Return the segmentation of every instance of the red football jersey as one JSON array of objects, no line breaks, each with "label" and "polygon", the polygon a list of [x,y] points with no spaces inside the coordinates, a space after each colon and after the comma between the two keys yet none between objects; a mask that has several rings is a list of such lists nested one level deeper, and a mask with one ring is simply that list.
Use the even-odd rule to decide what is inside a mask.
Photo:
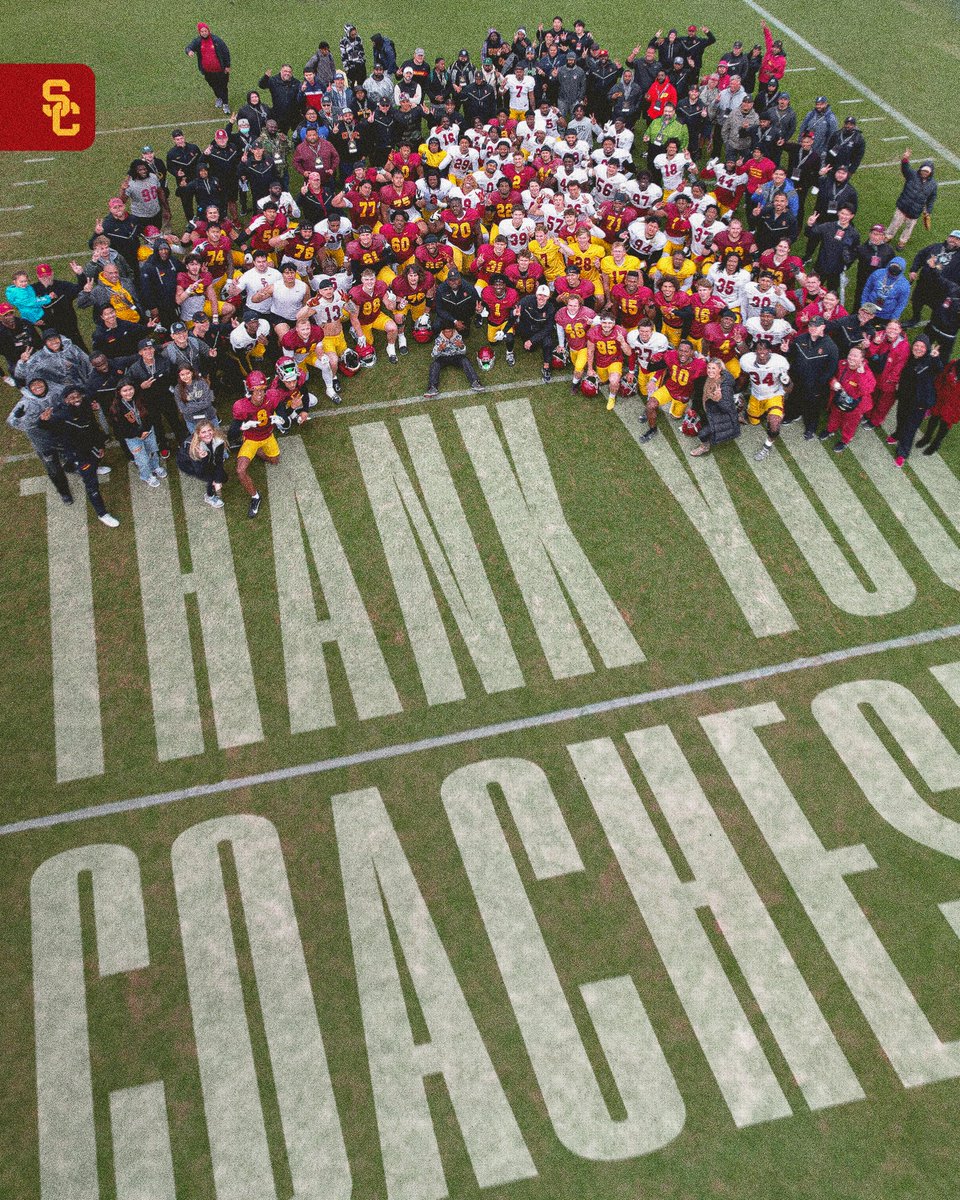
[{"label": "red football jersey", "polygon": [[359,320],[362,326],[372,324],[380,314],[383,307],[383,299],[388,289],[386,284],[376,279],[372,295],[367,293],[361,285],[354,286],[349,292],[349,298],[356,307]]},{"label": "red football jersey", "polygon": [[706,360],[700,357],[695,357],[685,365],[680,362],[679,353],[675,350],[669,350],[661,358],[653,360],[655,366],[663,370],[662,384],[676,400],[688,402],[692,396],[695,380],[706,373]]},{"label": "red football jersey", "polygon": [[594,366],[606,368],[612,365],[623,361],[623,353],[616,335],[625,336],[623,328],[616,324],[609,334],[605,334],[599,325],[595,325],[589,331],[587,337],[588,342],[594,344]]},{"label": "red football jersey", "polygon": [[544,272],[542,266],[537,261],[530,261],[526,275],[521,274],[518,263],[512,264],[507,268],[505,273],[510,284],[521,296],[532,294],[536,288],[544,279]]},{"label": "red football jersey", "polygon": [[481,293],[481,300],[488,311],[488,323],[493,326],[504,325],[510,318],[513,308],[517,305],[519,298],[517,291],[508,286],[502,298],[498,298],[492,286],[486,286]]},{"label": "red football jersey", "polygon": [[262,402],[258,405],[249,397],[243,396],[235,402],[232,409],[233,418],[243,423],[254,419],[259,423],[257,428],[242,430],[243,440],[253,442],[266,441],[273,433],[273,427],[270,420],[278,405],[278,398],[267,392]]},{"label": "red football jersey", "polygon": [[617,315],[618,324],[627,330],[634,329],[645,315],[647,307],[653,300],[653,293],[650,288],[642,285],[634,292],[629,292],[624,284],[617,284],[611,290],[610,294],[612,303]]},{"label": "red football jersey", "polygon": [[581,305],[576,315],[572,314],[569,309],[565,306],[556,313],[556,323],[564,330],[567,349],[572,352],[586,349],[589,331],[596,318],[596,311]]}]

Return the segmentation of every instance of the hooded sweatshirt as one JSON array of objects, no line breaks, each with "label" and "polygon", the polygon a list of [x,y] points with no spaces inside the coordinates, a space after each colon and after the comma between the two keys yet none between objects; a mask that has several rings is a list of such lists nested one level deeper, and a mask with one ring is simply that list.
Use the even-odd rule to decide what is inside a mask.
[{"label": "hooded sweatshirt", "polygon": [[891,320],[898,319],[908,303],[911,288],[909,280],[905,273],[906,263],[902,257],[896,256],[890,262],[887,267],[874,270],[867,279],[862,296],[862,303],[875,303],[879,309],[877,316],[879,320]]}]

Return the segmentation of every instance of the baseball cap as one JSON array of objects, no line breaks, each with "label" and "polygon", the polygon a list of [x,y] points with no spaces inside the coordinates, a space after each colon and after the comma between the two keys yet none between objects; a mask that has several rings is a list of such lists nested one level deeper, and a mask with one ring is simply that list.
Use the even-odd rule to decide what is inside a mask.
[{"label": "baseball cap", "polygon": [[822,314],[815,314],[808,320],[808,326],[825,326],[826,320]]},{"label": "baseball cap", "polygon": [[329,277],[325,276],[318,279],[316,285],[319,290],[328,287],[335,286],[335,280]]},{"label": "baseball cap", "polygon": [[885,232],[885,226],[878,223],[871,226],[870,232]]},{"label": "baseball cap", "polygon": [[144,145],[141,150],[141,153],[153,153],[153,147],[149,145]]},{"label": "baseball cap", "polygon": [[953,238],[960,239],[960,229],[954,229],[948,236]]},{"label": "baseball cap", "polygon": [[697,26],[691,25],[687,27],[687,33],[693,34],[697,32]]},{"label": "baseball cap", "polygon": [[733,42],[733,49],[741,48],[743,47],[743,43],[740,39]]},{"label": "baseball cap", "polygon": [[174,138],[184,136],[183,130],[179,128],[176,128],[171,131],[171,137]]},{"label": "baseball cap", "polygon": [[179,333],[188,331],[185,323],[181,321],[176,321],[171,324],[170,329],[171,334]]},{"label": "baseball cap", "polygon": [[541,285],[537,287],[535,294],[540,297],[550,297],[550,288],[545,285]]},{"label": "baseball cap", "polygon": [[815,103],[829,103],[827,97],[823,95],[816,96]]},{"label": "baseball cap", "polygon": [[42,263],[37,266],[36,271],[37,275],[39,276],[47,274],[52,274],[52,267],[48,264]]},{"label": "baseball cap", "polygon": [[8,313],[14,312],[14,306],[6,302],[0,302],[0,315],[4,315]]},{"label": "baseball cap", "polygon": [[856,117],[852,115],[845,117],[845,124],[849,124],[856,125],[857,121]]},{"label": "baseball cap", "polygon": [[873,303],[865,303],[860,306],[862,310],[872,314],[876,314],[880,311],[879,306]]},{"label": "baseball cap", "polygon": [[779,91],[777,94],[777,99],[785,99],[790,100],[790,93],[785,91]]},{"label": "baseball cap", "polygon": [[228,137],[228,133],[227,133],[226,129],[220,128],[215,131],[215,137],[223,136],[224,137]]},{"label": "baseball cap", "polygon": [[451,266],[447,273],[447,281],[454,280],[458,280],[462,278],[462,276],[459,270]]},{"label": "baseball cap", "polygon": [[155,342],[150,338],[144,338],[139,341],[138,346],[138,351],[147,348],[155,348]]}]

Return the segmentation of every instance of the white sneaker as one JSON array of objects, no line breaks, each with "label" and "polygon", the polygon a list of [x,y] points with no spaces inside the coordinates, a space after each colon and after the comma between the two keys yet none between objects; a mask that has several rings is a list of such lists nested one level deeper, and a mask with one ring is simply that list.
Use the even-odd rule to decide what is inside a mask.
[{"label": "white sneaker", "polygon": [[97,471],[97,476],[102,477],[107,476],[111,474],[111,468],[108,466],[98,466]]},{"label": "white sneaker", "polygon": [[167,473],[166,469],[159,465],[153,472],[154,476],[160,479],[166,478],[168,473]]},{"label": "white sneaker", "polygon": [[218,509],[224,507],[224,503],[220,497],[216,495],[212,496],[208,495],[204,497],[206,503],[212,507]]},{"label": "white sneaker", "polygon": [[223,101],[217,97],[215,100],[215,107],[219,110],[223,110]]},{"label": "white sneaker", "polygon": [[14,388],[17,386],[15,381],[12,376],[8,375],[3,375],[3,381],[8,387]]},{"label": "white sneaker", "polygon": [[148,479],[144,481],[146,485],[151,487],[156,488],[161,486],[161,480],[155,475],[151,475]]},{"label": "white sneaker", "polygon": [[118,527],[120,523],[118,519],[108,513],[106,513],[98,517],[100,522],[109,527],[113,528]]},{"label": "white sneaker", "polygon": [[757,461],[764,461],[769,456],[771,448],[764,443],[759,448],[754,455],[754,459]]},{"label": "white sneaker", "polygon": [[507,351],[505,356],[507,365],[515,365],[515,354],[511,351]]}]

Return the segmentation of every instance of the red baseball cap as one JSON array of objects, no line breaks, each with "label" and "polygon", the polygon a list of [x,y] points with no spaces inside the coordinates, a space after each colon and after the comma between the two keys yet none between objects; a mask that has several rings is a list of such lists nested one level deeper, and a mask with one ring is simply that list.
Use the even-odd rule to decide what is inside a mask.
[{"label": "red baseball cap", "polygon": [[6,302],[2,302],[0,305],[0,315],[5,315],[8,313],[15,311],[14,306]]},{"label": "red baseball cap", "polygon": [[53,273],[52,267],[48,264],[42,263],[37,266],[36,271],[37,275],[39,276]]},{"label": "red baseball cap", "polygon": [[697,32],[697,26],[693,25],[688,26],[687,32],[692,34]]}]

